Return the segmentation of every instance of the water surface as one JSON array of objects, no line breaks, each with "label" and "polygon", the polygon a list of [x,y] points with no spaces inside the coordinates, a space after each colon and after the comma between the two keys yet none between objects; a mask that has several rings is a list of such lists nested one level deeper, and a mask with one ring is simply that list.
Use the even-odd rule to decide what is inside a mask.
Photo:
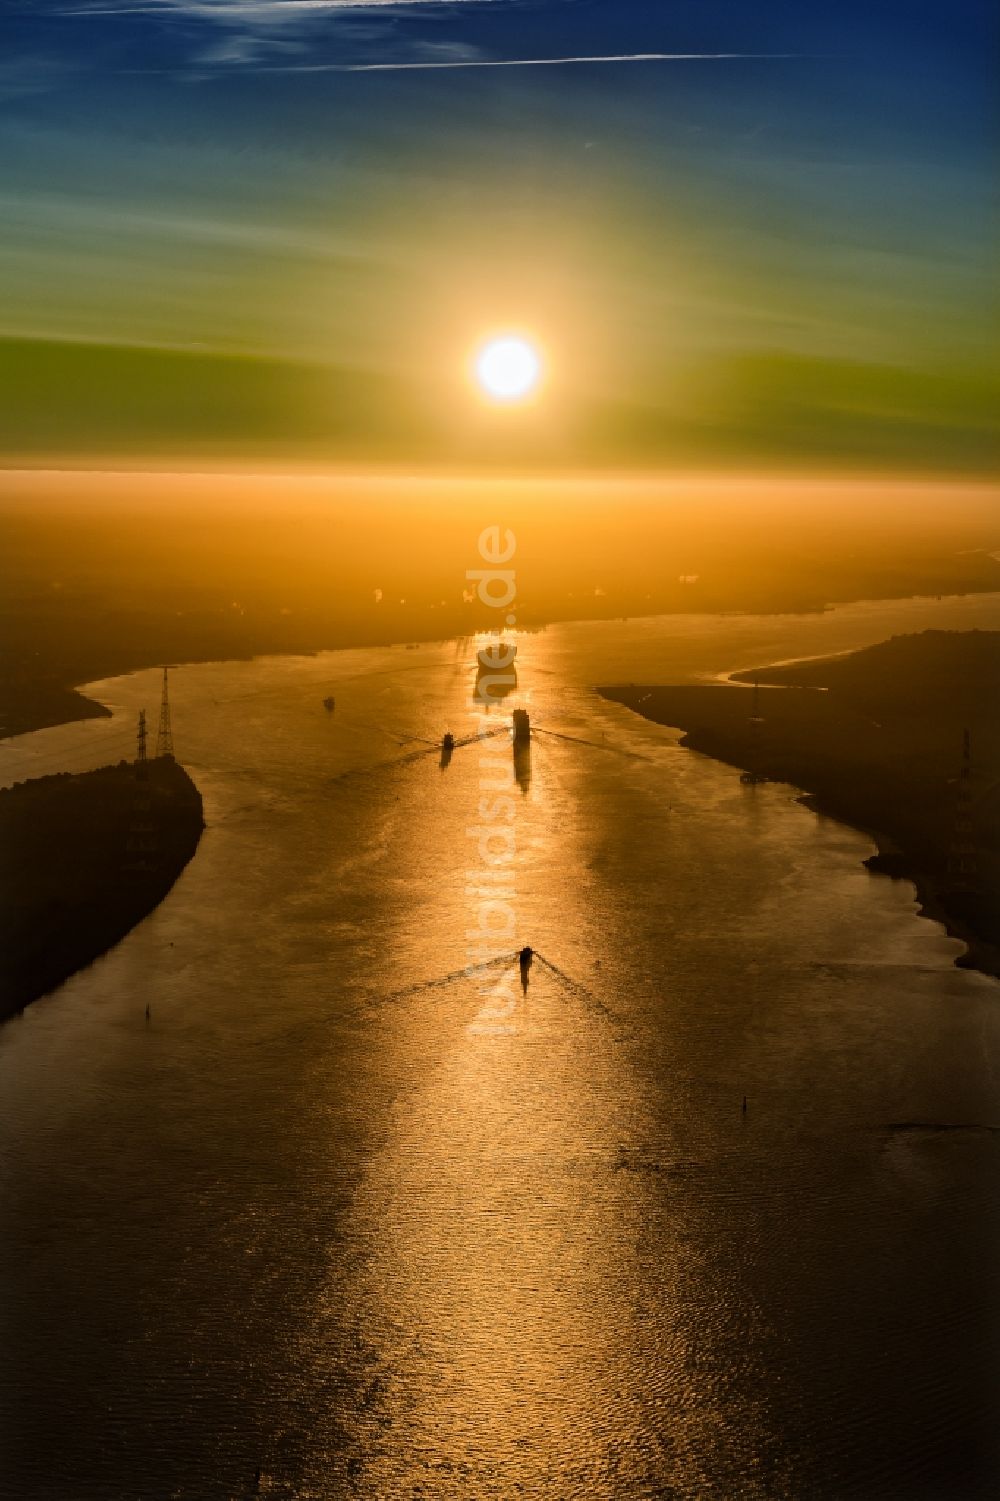
[{"label": "water surface", "polygon": [[[678,747],[676,735],[592,694],[595,682],[701,680],[740,666],[857,646],[924,626],[998,626],[1000,601],[983,598],[856,605],[812,617],[694,617],[557,627],[521,640],[518,690],[539,730],[518,782],[506,739],[488,742],[514,801],[516,938],[540,952],[504,1030],[492,1025],[482,975],[461,976],[475,923],[481,746],[459,747],[447,768],[418,740],[471,729],[472,642],[183,668],[173,676],[176,749],[204,793],[208,826],[198,853],[165,902],[114,951],[0,1031],[3,1126],[2,1495],[22,1501],[213,1501],[259,1493],[284,1498],[875,1498],[983,1497],[995,1493],[993,1277],[998,1240],[996,1196],[1000,987],[952,964],[961,947],[915,912],[912,887],[867,875],[865,837],[802,809],[787,786],[741,787],[736,772]],[[0,746],[4,780],[127,754],[136,709],[156,710],[158,675],[146,672],[90,688],[116,716],[42,732]]]}]

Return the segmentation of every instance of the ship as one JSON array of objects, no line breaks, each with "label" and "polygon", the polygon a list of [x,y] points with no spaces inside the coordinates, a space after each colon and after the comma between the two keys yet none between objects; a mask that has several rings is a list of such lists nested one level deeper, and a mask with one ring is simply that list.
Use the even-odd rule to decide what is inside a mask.
[{"label": "ship", "polygon": [[472,696],[476,702],[491,707],[517,689],[518,679],[515,663],[517,654],[517,642],[501,630],[491,635],[478,649],[476,659],[476,677]]},{"label": "ship", "polygon": [[523,709],[514,709],[513,714],[513,738],[515,747],[526,745],[530,739],[530,722],[528,712]]},{"label": "ship", "polygon": [[335,698],[332,696],[328,696],[323,699],[323,706],[327,711],[332,713],[335,708]]},{"label": "ship", "polygon": [[473,696],[476,701],[488,706],[507,696],[517,688],[518,682],[516,668],[512,663],[501,671],[479,660],[478,664]]}]

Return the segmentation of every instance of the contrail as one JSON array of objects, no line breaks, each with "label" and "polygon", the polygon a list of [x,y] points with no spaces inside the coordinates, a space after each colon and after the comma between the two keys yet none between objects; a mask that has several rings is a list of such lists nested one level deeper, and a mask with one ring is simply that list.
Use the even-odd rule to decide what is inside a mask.
[{"label": "contrail", "polygon": [[621,64],[692,61],[737,60],[775,60],[801,58],[801,53],[766,53],[718,52],[714,53],[642,53],[507,59],[468,59],[440,61],[393,62],[362,64],[331,64],[300,68],[290,67],[288,71],[380,72],[564,66],[595,64]]}]

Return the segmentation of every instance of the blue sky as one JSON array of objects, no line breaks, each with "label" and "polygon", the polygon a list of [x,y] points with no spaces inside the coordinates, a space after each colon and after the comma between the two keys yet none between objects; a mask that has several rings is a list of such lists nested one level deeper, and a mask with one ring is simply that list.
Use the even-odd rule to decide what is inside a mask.
[{"label": "blue sky", "polygon": [[[992,327],[989,319],[996,21],[987,3],[748,4],[732,0],[371,0],[368,4],[317,0],[7,0],[0,79],[0,206],[5,224],[0,334],[11,339],[301,363],[374,381],[372,403],[403,403],[429,385],[447,399],[449,372],[478,326],[515,320],[538,328],[562,374],[564,449],[583,421],[615,443],[656,451],[656,427],[731,453],[763,426],[770,446],[821,450],[825,418],[862,463],[882,446],[891,461],[925,463],[929,421],[946,462],[987,462]],[[365,416],[374,451],[388,418]],[[303,386],[302,410],[327,397]]]}]

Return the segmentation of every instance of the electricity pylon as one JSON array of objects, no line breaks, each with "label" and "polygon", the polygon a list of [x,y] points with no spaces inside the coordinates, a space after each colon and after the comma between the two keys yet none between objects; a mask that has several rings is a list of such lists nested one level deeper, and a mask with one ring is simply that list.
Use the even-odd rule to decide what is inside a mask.
[{"label": "electricity pylon", "polygon": [[163,670],[162,692],[159,724],[157,734],[155,755],[157,759],[165,757],[173,758],[173,747],[168,690],[168,677],[169,665],[164,665]]}]

